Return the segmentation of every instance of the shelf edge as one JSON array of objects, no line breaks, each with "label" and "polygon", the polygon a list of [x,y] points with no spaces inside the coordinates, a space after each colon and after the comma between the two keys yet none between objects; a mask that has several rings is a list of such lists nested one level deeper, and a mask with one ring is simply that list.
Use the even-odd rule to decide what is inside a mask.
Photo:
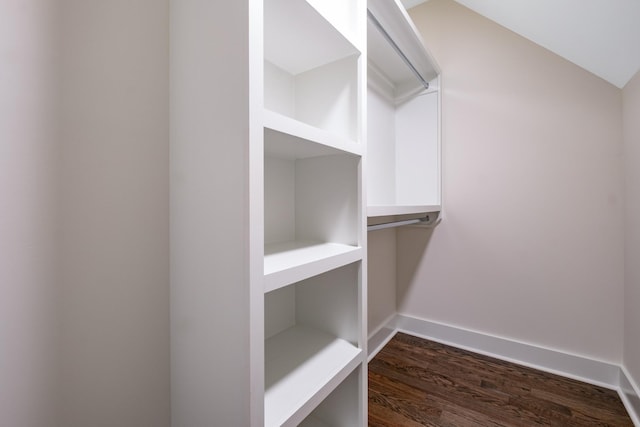
[{"label": "shelf edge", "polygon": [[440,212],[442,207],[439,205],[371,205],[367,206],[367,216],[372,217],[387,216],[404,215],[426,213]]},{"label": "shelf edge", "polygon": [[362,156],[363,152],[362,146],[355,141],[345,137],[308,124],[287,116],[268,109],[264,109],[263,118],[263,124],[264,128],[291,136],[308,142],[317,144],[323,147],[339,151],[351,155]]},{"label": "shelf edge", "polygon": [[275,271],[264,275],[264,292],[267,293],[278,289],[344,266],[362,260],[362,247],[358,246],[352,246],[350,250],[314,260],[305,263],[294,265],[285,269]]}]

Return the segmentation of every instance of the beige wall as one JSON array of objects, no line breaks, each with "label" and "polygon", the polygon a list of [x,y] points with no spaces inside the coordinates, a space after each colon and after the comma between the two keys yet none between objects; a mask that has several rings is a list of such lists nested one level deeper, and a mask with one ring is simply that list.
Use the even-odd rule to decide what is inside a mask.
[{"label": "beige wall", "polygon": [[61,374],[58,392],[61,399],[60,427],[111,427],[168,426],[170,422],[169,357],[169,234],[168,103],[169,90],[168,69],[168,2],[152,0],[130,1],[125,0],[105,1],[61,0],[59,10],[61,19],[62,73],[60,100],[61,122],[60,176],[61,228]]},{"label": "beige wall", "polygon": [[443,79],[444,197],[445,220],[434,231],[398,230],[398,312],[615,363],[622,361],[623,301],[622,103],[620,90],[544,49],[449,0],[433,0],[412,10],[412,16],[442,68]]},{"label": "beige wall", "polygon": [[0,424],[4,426],[50,427],[56,412],[56,295],[54,238],[56,214],[56,152],[54,107],[55,103],[55,48],[54,44],[55,10],[49,0],[0,1]]},{"label": "beige wall", "polygon": [[625,150],[626,194],[625,253],[625,319],[624,352],[624,364],[638,386],[640,382],[640,249],[640,226],[637,221],[640,216],[640,73],[639,71],[623,89],[623,119]]},{"label": "beige wall", "polygon": [[396,274],[397,270],[396,263],[396,229],[385,229],[370,232],[369,231],[367,244],[368,254],[368,266],[369,274],[367,278],[367,288],[368,298],[367,315],[368,335],[374,334],[396,314]]},{"label": "beige wall", "polygon": [[106,2],[25,0],[0,4],[0,206],[0,425],[25,427],[78,426],[169,426],[168,182],[168,3],[115,1]]}]

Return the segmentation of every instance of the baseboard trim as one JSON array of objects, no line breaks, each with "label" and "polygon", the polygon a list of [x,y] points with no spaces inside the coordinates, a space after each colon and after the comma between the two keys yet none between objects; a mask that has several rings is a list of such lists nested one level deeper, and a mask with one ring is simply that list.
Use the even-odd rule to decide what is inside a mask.
[{"label": "baseboard trim", "polygon": [[368,341],[368,361],[374,358],[377,353],[393,338],[397,331],[393,329],[387,328],[386,327],[379,330],[379,331],[371,336]]},{"label": "baseboard trim", "polygon": [[369,362],[393,337],[397,331],[388,325],[394,324],[396,315],[395,314],[391,316],[369,335],[367,344],[368,360]]},{"label": "baseboard trim", "polygon": [[400,331],[464,349],[477,353],[567,377],[612,389],[618,389],[620,368],[616,365],[583,357],[490,335],[430,321],[398,314],[394,319],[394,327]]},{"label": "baseboard trim", "polygon": [[636,427],[640,427],[640,388],[636,382],[633,379],[624,366],[622,366],[620,370],[619,388],[618,391],[625,407]]}]

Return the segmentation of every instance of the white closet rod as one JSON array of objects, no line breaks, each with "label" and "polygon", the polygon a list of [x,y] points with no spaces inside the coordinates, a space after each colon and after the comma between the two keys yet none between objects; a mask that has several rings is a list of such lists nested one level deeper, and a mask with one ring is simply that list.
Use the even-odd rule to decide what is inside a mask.
[{"label": "white closet rod", "polygon": [[429,82],[426,81],[398,46],[371,12],[367,9],[368,17],[371,21],[381,33],[391,46],[405,63],[420,82],[424,87],[425,89],[429,90]]},{"label": "white closet rod", "polygon": [[367,228],[368,231],[372,231],[401,226],[410,225],[425,222],[421,219],[412,219],[410,220],[398,221],[380,224],[374,225],[369,225]]}]

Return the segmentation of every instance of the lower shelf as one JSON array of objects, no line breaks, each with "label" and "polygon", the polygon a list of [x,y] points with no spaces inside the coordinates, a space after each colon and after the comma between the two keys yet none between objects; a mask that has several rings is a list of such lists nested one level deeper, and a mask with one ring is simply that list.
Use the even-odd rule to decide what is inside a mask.
[{"label": "lower shelf", "polygon": [[314,329],[303,326],[295,326],[268,339],[265,344],[265,426],[299,425],[323,399],[329,395],[364,359],[362,350],[344,340]]},{"label": "lower shelf", "polygon": [[304,420],[301,424],[298,425],[301,427],[330,427],[313,417],[308,417],[308,418]]}]

